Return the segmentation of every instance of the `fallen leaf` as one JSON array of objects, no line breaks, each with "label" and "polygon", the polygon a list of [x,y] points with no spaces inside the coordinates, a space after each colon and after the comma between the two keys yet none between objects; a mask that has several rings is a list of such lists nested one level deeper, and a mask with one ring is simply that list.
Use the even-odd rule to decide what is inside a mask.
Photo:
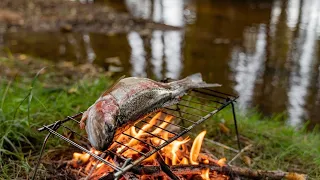
[{"label": "fallen leaf", "polygon": [[250,166],[252,163],[251,158],[249,156],[243,155],[241,158],[244,163],[248,166]]},{"label": "fallen leaf", "polygon": [[219,123],[219,127],[221,132],[223,132],[223,133],[228,135],[229,133],[230,135],[230,129],[223,123]]}]

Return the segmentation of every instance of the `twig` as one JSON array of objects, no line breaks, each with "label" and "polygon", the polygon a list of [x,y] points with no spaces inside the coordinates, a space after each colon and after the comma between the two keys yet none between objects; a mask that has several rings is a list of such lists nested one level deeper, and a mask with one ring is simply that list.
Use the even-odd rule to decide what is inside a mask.
[{"label": "twig", "polygon": [[212,144],[214,144],[229,150],[234,152],[239,153],[239,150],[237,150],[233,148],[218,142],[211,140],[207,138],[204,138],[206,142],[208,142]]},{"label": "twig", "polygon": [[79,175],[83,177],[84,177],[88,176],[84,173],[80,171],[74,169],[70,169],[71,172],[77,175]]},{"label": "twig", "polygon": [[249,145],[245,147],[246,148],[241,149],[241,151],[232,158],[228,163],[228,165],[232,165],[230,164],[235,160],[241,155],[244,153],[242,152],[244,152],[252,147],[252,144]]}]

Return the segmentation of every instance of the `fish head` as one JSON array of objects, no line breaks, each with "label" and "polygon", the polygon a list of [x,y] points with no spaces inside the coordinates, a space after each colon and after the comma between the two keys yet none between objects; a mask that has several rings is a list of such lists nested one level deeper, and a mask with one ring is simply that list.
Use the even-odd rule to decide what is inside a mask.
[{"label": "fish head", "polygon": [[96,149],[102,151],[106,150],[111,144],[113,140],[116,126],[114,116],[112,115],[112,111],[110,112],[102,106],[106,103],[103,101],[99,101],[101,102],[98,102],[89,109],[86,125],[86,131],[88,135],[88,138],[92,146]]}]

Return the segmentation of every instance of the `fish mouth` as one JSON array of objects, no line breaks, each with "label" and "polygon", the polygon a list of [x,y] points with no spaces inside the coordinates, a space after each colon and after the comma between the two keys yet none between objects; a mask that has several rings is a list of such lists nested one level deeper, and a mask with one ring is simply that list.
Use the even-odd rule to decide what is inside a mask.
[{"label": "fish mouth", "polygon": [[91,144],[96,150],[103,151],[107,149],[111,144],[113,141],[116,130],[117,129],[112,128],[108,129],[110,128],[108,126],[104,126],[105,129],[100,130],[96,130],[95,132],[88,133],[88,138]]},{"label": "fish mouth", "polygon": [[[94,112],[90,112],[87,121],[86,126],[86,130],[88,137],[88,139],[92,146],[97,150],[103,151],[107,149],[112,142],[114,138],[114,135],[116,131],[116,125],[113,123],[115,122],[113,118],[109,115],[107,115],[103,114],[98,111]],[[94,111],[96,109],[90,109]]]}]

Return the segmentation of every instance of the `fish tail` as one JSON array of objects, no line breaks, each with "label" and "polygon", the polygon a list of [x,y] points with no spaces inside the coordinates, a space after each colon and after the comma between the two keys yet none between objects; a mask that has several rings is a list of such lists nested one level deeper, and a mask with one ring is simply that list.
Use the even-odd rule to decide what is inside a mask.
[{"label": "fish tail", "polygon": [[186,85],[189,88],[202,88],[215,87],[219,87],[222,85],[220,84],[213,84],[207,83],[204,81],[203,81],[201,73],[197,73],[193,74],[181,80],[185,86]]}]

